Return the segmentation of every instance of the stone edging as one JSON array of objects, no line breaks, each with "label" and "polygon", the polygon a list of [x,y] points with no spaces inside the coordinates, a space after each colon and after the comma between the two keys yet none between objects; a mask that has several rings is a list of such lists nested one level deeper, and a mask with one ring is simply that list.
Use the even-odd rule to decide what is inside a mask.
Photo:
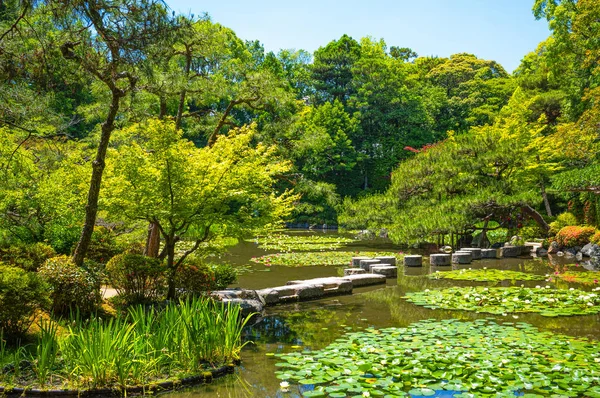
[{"label": "stone edging", "polygon": [[240,361],[236,361],[233,363],[226,365],[204,372],[200,375],[190,376],[179,380],[169,381],[139,386],[135,386],[127,387],[124,391],[120,389],[114,388],[79,390],[47,390],[20,388],[14,388],[6,389],[0,386],[0,396],[3,397],[99,397],[121,397],[125,395],[145,395],[148,393],[153,393],[171,391],[187,386],[210,383],[214,379],[229,374],[233,373],[235,369],[235,365],[239,365]]}]

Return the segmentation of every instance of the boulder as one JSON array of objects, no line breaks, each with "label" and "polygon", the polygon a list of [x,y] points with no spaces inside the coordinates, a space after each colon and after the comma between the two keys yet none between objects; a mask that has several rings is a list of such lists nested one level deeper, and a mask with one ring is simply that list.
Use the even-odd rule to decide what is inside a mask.
[{"label": "boulder", "polygon": [[373,274],[383,275],[387,278],[396,278],[397,276],[397,268],[396,266],[386,265],[375,265],[373,266],[372,266],[371,270]]},{"label": "boulder", "polygon": [[405,266],[414,267],[421,267],[422,265],[422,256],[420,255],[408,255],[404,257],[404,264]]},{"label": "boulder", "polygon": [[583,258],[583,254],[580,252],[578,252],[575,256],[575,257],[577,261],[581,261]]},{"label": "boulder", "polygon": [[517,257],[521,255],[522,249],[520,246],[505,246],[501,248],[501,257],[507,258],[510,257]]},{"label": "boulder", "polygon": [[491,258],[497,258],[497,249],[481,249],[481,257],[486,259]]},{"label": "boulder", "polygon": [[581,250],[582,255],[588,257],[600,257],[600,246],[596,244],[590,243],[586,244]]},{"label": "boulder", "polygon": [[[584,268],[590,271],[600,271],[600,257],[590,257],[590,259],[585,261],[581,264]],[[600,273],[598,279],[600,280]]]},{"label": "boulder", "polygon": [[430,264],[436,266],[447,266],[451,265],[451,258],[452,258],[451,254],[431,254],[430,257]]},{"label": "boulder", "polygon": [[365,269],[359,268],[348,268],[344,269],[344,274],[345,276],[350,275],[359,274],[363,274],[367,272]]},{"label": "boulder", "polygon": [[231,303],[240,307],[242,316],[246,316],[255,313],[261,313],[266,303],[262,296],[256,290],[234,289],[225,289],[227,290],[216,291],[212,292],[212,297],[224,303]]},{"label": "boulder", "polygon": [[371,265],[378,264],[382,263],[381,262],[380,260],[372,259],[363,259],[365,260],[360,260],[360,268],[362,268],[366,270],[368,272],[370,272],[370,269]]},{"label": "boulder", "polygon": [[547,250],[542,247],[537,247],[535,251],[535,255],[538,257],[544,257],[548,256],[548,250]]},{"label": "boulder", "polygon": [[502,243],[498,243],[498,242],[493,244],[492,243],[491,248],[497,249],[502,247],[505,245]]},{"label": "boulder", "polygon": [[547,249],[549,254],[554,254],[560,251],[560,247],[557,242],[553,241],[554,242],[551,242],[548,249]]},{"label": "boulder", "polygon": [[472,255],[471,252],[463,251],[458,251],[452,254],[452,263],[463,264],[467,264],[471,263],[472,259]]},{"label": "boulder", "polygon": [[375,259],[380,260],[382,264],[384,263],[396,266],[396,257],[392,256],[377,256],[379,257],[375,257]]},{"label": "boulder", "polygon": [[463,248],[459,250],[462,251],[467,251],[471,252],[473,261],[474,260],[478,260],[481,259],[482,255],[482,252],[480,248]]}]

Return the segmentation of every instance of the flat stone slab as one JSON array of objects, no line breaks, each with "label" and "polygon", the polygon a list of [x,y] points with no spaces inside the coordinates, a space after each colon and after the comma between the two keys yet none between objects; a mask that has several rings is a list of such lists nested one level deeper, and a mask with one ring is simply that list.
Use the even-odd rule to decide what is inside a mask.
[{"label": "flat stone slab", "polygon": [[261,312],[266,304],[266,303],[262,296],[256,290],[238,289],[228,289],[211,292],[211,296],[224,303],[230,303],[239,305],[242,311],[242,315],[245,316],[255,312]]},{"label": "flat stone slab", "polygon": [[361,256],[359,257],[352,257],[352,267],[356,268],[360,267],[360,261],[363,260],[368,260],[373,258]]},{"label": "flat stone slab", "polygon": [[482,252],[481,248],[463,248],[459,250],[462,251],[467,251],[471,252],[472,256],[472,260],[478,260],[482,258]]},{"label": "flat stone slab", "polygon": [[379,257],[375,257],[375,259],[380,260],[382,264],[389,264],[394,266],[397,265],[396,258],[397,257],[391,256],[377,256]]},{"label": "flat stone slab", "polygon": [[497,258],[497,249],[482,249],[481,252],[481,257],[484,258]]},{"label": "flat stone slab", "polygon": [[370,272],[370,269],[371,265],[376,264],[380,264],[381,262],[380,260],[374,259],[367,259],[363,260],[360,260],[360,268],[362,268],[366,270],[368,272]]},{"label": "flat stone slab", "polygon": [[344,273],[345,277],[347,275],[361,274],[365,274],[367,272],[365,269],[359,268],[348,268],[344,269]]},{"label": "flat stone slab", "polygon": [[501,248],[501,257],[516,257],[520,256],[522,251],[522,247],[520,246],[505,246]]},{"label": "flat stone slab", "polygon": [[431,254],[430,257],[430,264],[436,266],[447,266],[451,265],[451,261],[452,257],[451,254]]},{"label": "flat stone slab", "polygon": [[384,284],[386,281],[386,277],[382,275],[370,274],[357,274],[353,275],[349,275],[344,277],[344,279],[349,279],[352,283],[353,287],[359,287],[380,284]]},{"label": "flat stone slab", "polygon": [[372,266],[371,271],[374,274],[383,275],[387,278],[396,278],[397,276],[397,268],[396,266],[386,265],[374,265],[376,266]]},{"label": "flat stone slab", "polygon": [[463,264],[470,264],[472,261],[472,256],[471,252],[467,252],[459,251],[452,254],[452,263]]},{"label": "flat stone slab", "polygon": [[326,277],[322,278],[315,278],[307,280],[301,280],[291,281],[287,282],[286,286],[294,286],[313,285],[321,287],[324,296],[327,295],[338,294],[351,293],[353,285],[346,277]]},{"label": "flat stone slab", "polygon": [[404,264],[405,266],[414,267],[418,267],[422,266],[422,256],[420,255],[406,255],[408,256],[404,256]]}]

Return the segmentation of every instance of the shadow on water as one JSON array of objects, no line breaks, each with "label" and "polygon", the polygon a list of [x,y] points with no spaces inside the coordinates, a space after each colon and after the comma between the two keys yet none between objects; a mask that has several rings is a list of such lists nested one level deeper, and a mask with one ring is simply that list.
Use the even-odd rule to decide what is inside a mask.
[{"label": "shadow on water", "polygon": [[[567,289],[571,284],[553,278],[554,269],[573,263],[562,259],[553,259],[554,266],[547,260],[519,258],[476,261],[467,266],[439,267],[401,268],[398,280],[389,280],[385,286],[356,289],[353,295],[341,296],[309,302],[284,305],[268,308],[260,319],[244,331],[244,339],[250,342],[242,352],[242,363],[235,374],[216,380],[212,384],[196,387],[187,391],[167,394],[173,398],[212,397],[244,398],[249,397],[301,397],[304,390],[314,386],[292,386],[289,392],[283,393],[275,376],[277,358],[271,354],[276,353],[321,349],[348,332],[360,330],[369,327],[403,327],[424,319],[446,319],[451,318],[469,321],[482,318],[495,319],[498,323],[509,322],[527,322],[542,330],[568,335],[600,340],[600,315],[572,317],[543,317],[537,314],[500,315],[480,314],[465,311],[433,310],[411,304],[402,298],[406,292],[455,286],[490,285],[494,284],[430,279],[427,274],[437,271],[464,268],[496,268],[544,275],[552,281],[502,281],[499,286],[548,284]],[[286,280],[339,275],[336,267],[313,267],[301,268],[273,267],[269,272],[260,272],[264,265],[240,278],[240,286],[255,288],[284,284]],[[233,254],[242,263],[254,255],[263,255],[238,248],[238,252]],[[373,250],[373,246],[367,246],[359,250],[369,249]],[[591,288],[574,285],[584,289]],[[255,246],[249,249],[257,250]]]}]

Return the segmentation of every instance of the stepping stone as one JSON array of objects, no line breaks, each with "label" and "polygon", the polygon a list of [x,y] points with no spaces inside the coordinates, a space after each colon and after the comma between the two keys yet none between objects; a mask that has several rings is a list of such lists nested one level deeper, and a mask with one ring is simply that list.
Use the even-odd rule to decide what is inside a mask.
[{"label": "stepping stone", "polygon": [[521,255],[522,249],[520,246],[505,246],[501,248],[501,257],[506,257],[504,258],[511,257],[517,257]]},{"label": "stepping stone", "polygon": [[380,260],[372,259],[367,259],[365,260],[360,260],[360,268],[364,269],[368,272],[370,272],[370,269],[371,265],[378,264],[382,263],[381,262]]},{"label": "stepping stone", "polygon": [[397,265],[396,262],[396,257],[392,256],[379,256],[374,258],[380,260],[382,264],[389,264],[394,266]]},{"label": "stepping stone", "polygon": [[431,254],[430,257],[430,264],[436,266],[447,266],[451,265],[451,258],[452,258],[451,254]]},{"label": "stepping stone", "polygon": [[349,275],[360,274],[365,274],[367,271],[365,269],[359,268],[348,268],[344,269],[344,274],[345,276]]},{"label": "stepping stone", "polygon": [[482,252],[481,248],[462,248],[464,249],[460,249],[460,251],[468,251],[472,253],[472,259],[474,260],[478,260],[482,258]]},{"label": "stepping stone", "polygon": [[387,278],[396,278],[397,276],[397,268],[396,266],[386,265],[374,265],[371,269],[372,273],[375,274],[383,275]]},{"label": "stepping stone", "polygon": [[405,266],[414,267],[421,267],[422,265],[422,256],[420,255],[406,255],[408,256],[404,256],[404,264]]},{"label": "stepping stone", "polygon": [[472,260],[472,256],[471,252],[464,251],[459,251],[452,254],[452,263],[465,264],[470,264]]},{"label": "stepping stone", "polygon": [[497,258],[497,249],[482,249],[481,252],[481,257],[484,258]]},{"label": "stepping stone", "polygon": [[384,275],[372,274],[357,274],[353,275],[349,275],[342,278],[351,281],[354,288],[359,287],[378,284],[383,284],[386,282],[386,278]]},{"label": "stepping stone", "polygon": [[357,268],[360,267],[360,261],[363,260],[373,259],[369,257],[360,256],[362,257],[352,257],[352,266],[353,268]]}]

